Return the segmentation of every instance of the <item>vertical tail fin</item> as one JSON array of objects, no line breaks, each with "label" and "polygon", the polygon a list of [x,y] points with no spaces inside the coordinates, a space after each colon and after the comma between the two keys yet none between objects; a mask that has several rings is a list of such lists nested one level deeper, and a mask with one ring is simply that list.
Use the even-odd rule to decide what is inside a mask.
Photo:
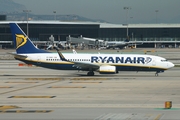
[{"label": "vertical tail fin", "polygon": [[16,23],[10,23],[10,26],[13,38],[13,41],[16,48],[16,52],[19,54],[28,53],[45,53],[48,51],[41,50],[35,47],[35,46],[25,33],[23,31]]}]

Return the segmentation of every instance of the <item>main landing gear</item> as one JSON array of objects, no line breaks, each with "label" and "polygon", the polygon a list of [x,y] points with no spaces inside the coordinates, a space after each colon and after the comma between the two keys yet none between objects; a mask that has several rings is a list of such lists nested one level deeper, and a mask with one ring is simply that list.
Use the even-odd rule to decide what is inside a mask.
[{"label": "main landing gear", "polygon": [[89,71],[87,74],[87,76],[94,76],[94,72],[93,71]]},{"label": "main landing gear", "polygon": [[158,76],[158,73],[160,73],[158,70],[155,74],[155,76]]}]

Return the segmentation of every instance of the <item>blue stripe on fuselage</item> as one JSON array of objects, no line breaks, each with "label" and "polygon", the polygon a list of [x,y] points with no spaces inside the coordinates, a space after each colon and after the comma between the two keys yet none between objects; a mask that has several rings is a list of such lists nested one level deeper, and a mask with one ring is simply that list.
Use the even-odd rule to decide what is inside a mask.
[{"label": "blue stripe on fuselage", "polygon": [[75,64],[58,63],[55,63],[57,64],[48,62],[35,61],[25,60],[17,58],[16,59],[21,61],[27,64],[32,64],[33,65],[42,67],[51,69],[66,70],[76,70],[76,68],[72,66]]}]

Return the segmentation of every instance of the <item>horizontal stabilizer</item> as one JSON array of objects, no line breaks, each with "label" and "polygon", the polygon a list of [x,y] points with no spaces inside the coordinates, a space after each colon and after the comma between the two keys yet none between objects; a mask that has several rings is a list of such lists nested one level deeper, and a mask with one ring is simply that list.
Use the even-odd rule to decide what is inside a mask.
[{"label": "horizontal stabilizer", "polygon": [[16,53],[7,53],[12,55],[16,58],[19,58],[24,59],[28,57],[25,55],[20,55]]}]

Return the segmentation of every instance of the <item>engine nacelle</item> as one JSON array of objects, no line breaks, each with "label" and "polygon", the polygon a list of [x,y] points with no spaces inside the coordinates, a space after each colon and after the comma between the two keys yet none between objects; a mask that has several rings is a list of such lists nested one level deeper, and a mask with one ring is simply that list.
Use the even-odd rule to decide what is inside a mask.
[{"label": "engine nacelle", "polygon": [[100,74],[115,74],[116,72],[116,67],[114,66],[100,66],[99,71]]}]

